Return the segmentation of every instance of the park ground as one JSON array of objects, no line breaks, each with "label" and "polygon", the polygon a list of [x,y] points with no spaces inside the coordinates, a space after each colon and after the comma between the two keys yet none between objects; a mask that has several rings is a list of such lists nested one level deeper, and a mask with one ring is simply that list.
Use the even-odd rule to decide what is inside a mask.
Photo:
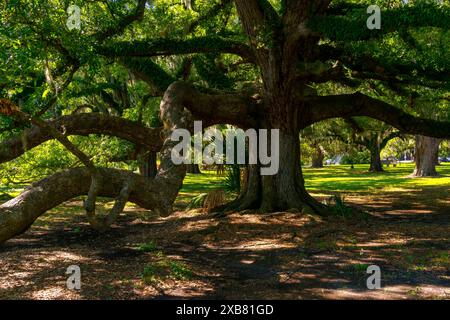
[{"label": "park ground", "polygon": [[[236,213],[221,217],[208,215],[197,210],[183,211],[190,198],[203,192],[221,187],[223,178],[211,173],[188,176],[176,205],[178,211],[168,218],[160,218],[131,204],[107,234],[97,234],[87,224],[79,199],[68,202],[42,216],[30,230],[0,246],[0,299],[275,299],[450,299],[450,164],[441,165],[438,169],[442,176],[438,178],[411,179],[412,165],[402,165],[380,174],[369,173],[364,165],[358,166],[353,170],[346,166],[334,166],[321,169],[305,169],[306,181],[309,190],[316,197],[325,201],[337,193],[356,212],[349,216],[345,208],[333,218],[323,219],[317,216],[295,212],[282,212],[266,215]],[[79,265],[82,273],[82,287],[79,292],[66,289],[66,269],[71,265]],[[366,284],[366,268],[374,263],[382,270],[382,290],[368,290]],[[8,190],[13,195],[21,190]],[[104,201],[105,208],[112,205]]]}]

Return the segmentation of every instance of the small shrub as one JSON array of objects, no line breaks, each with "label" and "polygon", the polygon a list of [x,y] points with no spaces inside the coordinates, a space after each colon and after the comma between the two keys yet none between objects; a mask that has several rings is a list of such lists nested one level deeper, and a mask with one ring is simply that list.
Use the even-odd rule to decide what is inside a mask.
[{"label": "small shrub", "polygon": [[186,209],[189,210],[190,210],[197,208],[202,208],[204,204],[206,198],[208,194],[207,193],[203,193],[191,199]]},{"label": "small shrub", "polygon": [[369,266],[368,264],[357,264],[353,265],[354,270],[359,273],[365,273],[367,270]]},{"label": "small shrub", "polygon": [[157,279],[157,270],[155,266],[146,266],[142,274],[142,278],[145,283],[148,284],[154,283]]},{"label": "small shrub", "polygon": [[188,266],[183,263],[182,263],[175,261],[170,261],[169,264],[171,275],[176,279],[180,280],[191,279],[193,275],[193,273],[189,268]]},{"label": "small shrub", "polygon": [[153,284],[158,281],[170,278],[178,280],[187,280],[192,279],[193,273],[189,267],[183,263],[165,258],[159,261],[152,265],[147,265],[144,269],[142,275],[142,280],[147,284]]},{"label": "small shrub", "polygon": [[224,181],[224,187],[227,192],[231,192],[240,193],[241,189],[241,172],[240,165],[234,164],[236,165],[230,165],[226,167],[226,175]]},{"label": "small shrub", "polygon": [[345,198],[339,195],[334,195],[330,200],[331,203],[333,203],[331,210],[334,215],[344,218],[348,218],[352,216],[353,214],[353,209],[345,204]]},{"label": "small shrub", "polygon": [[81,233],[82,231],[83,230],[79,227],[77,227],[73,229],[73,233]]}]

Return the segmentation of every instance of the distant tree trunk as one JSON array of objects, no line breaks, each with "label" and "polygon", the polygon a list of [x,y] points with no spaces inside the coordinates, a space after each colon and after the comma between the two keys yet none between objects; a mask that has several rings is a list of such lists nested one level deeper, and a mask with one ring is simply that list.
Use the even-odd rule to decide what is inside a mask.
[{"label": "distant tree trunk", "polygon": [[146,152],[145,154],[141,155],[140,162],[139,170],[141,175],[150,179],[156,178],[155,177],[157,173],[157,154],[158,153],[150,151],[152,152]]},{"label": "distant tree trunk", "polygon": [[441,140],[439,139],[418,135],[416,136],[415,157],[415,161],[416,165],[412,176],[417,177],[437,176],[438,174],[435,167],[437,160],[437,156],[439,149],[439,147]]},{"label": "distant tree trunk", "polygon": [[312,163],[311,167],[314,168],[323,168],[324,154],[322,147],[320,145],[316,145],[315,148],[314,152],[312,156]]},{"label": "distant tree trunk", "polygon": [[371,147],[369,149],[371,158],[370,161],[370,166],[369,171],[372,172],[384,172],[381,160],[380,152],[380,148],[378,144],[379,143],[373,143]]},{"label": "distant tree trunk", "polygon": [[198,164],[190,164],[186,166],[187,168],[187,173],[194,174],[201,174],[201,172]]}]

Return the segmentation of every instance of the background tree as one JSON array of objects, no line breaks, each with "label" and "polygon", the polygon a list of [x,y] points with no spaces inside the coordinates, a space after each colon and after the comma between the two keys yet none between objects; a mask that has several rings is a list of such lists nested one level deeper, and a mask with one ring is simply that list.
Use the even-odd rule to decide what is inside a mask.
[{"label": "background tree", "polygon": [[[415,168],[412,174],[413,177],[437,176],[436,165],[438,165],[439,149],[442,139],[420,135],[415,135]],[[439,92],[434,92],[432,93],[427,93],[412,100],[411,107],[419,114],[433,118],[448,118],[450,113],[450,105],[445,97],[446,96],[439,95]],[[430,101],[434,105],[430,106]]]}]

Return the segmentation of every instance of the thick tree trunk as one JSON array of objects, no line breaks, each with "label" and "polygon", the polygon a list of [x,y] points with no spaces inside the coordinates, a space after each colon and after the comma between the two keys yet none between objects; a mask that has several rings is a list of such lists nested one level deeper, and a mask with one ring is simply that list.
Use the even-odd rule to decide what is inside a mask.
[{"label": "thick tree trunk", "polygon": [[247,180],[244,184],[244,188],[242,189],[240,194],[238,198],[230,203],[218,208],[219,210],[232,211],[241,211],[249,209],[257,209],[260,207],[261,197],[261,182],[260,169],[259,165],[248,165],[247,174]]},{"label": "thick tree trunk", "polygon": [[198,164],[191,164],[186,166],[187,168],[187,173],[194,174],[201,174],[201,172],[200,168]]},{"label": "thick tree trunk", "polygon": [[264,212],[271,212],[279,210],[296,209],[307,212],[325,213],[325,207],[309,195],[305,188],[301,165],[300,144],[298,132],[294,133],[289,133],[280,131],[279,170],[277,174],[272,176],[262,176],[262,197],[261,210]]},{"label": "thick tree trunk", "polygon": [[219,209],[222,210],[233,210],[240,211],[248,209],[254,209],[260,212],[270,212],[294,209],[304,212],[326,214],[326,207],[309,195],[305,188],[300,161],[300,143],[298,134],[284,134],[280,131],[279,169],[275,175],[262,176],[260,171],[261,165],[249,165],[247,188],[238,199]]},{"label": "thick tree trunk", "polygon": [[375,144],[369,148],[370,152],[371,159],[370,160],[370,166],[369,171],[372,172],[384,172],[381,160],[380,151],[379,145]]},{"label": "thick tree trunk", "polygon": [[316,145],[315,148],[314,152],[312,156],[312,163],[311,167],[314,168],[323,168],[323,164],[324,158],[325,156],[322,148],[320,145]]},{"label": "thick tree trunk", "polygon": [[434,138],[418,135],[416,136],[415,157],[415,169],[412,175],[414,177],[421,177],[438,176],[436,169],[436,156],[438,153],[441,140]]},{"label": "thick tree trunk", "polygon": [[327,214],[326,207],[309,195],[305,188],[300,161],[300,142],[297,134],[293,135],[280,134],[279,170],[275,175],[261,176],[261,165],[249,165],[247,179],[246,187],[238,198],[230,203],[217,209],[217,211],[241,211],[249,209],[263,213],[293,209],[308,213],[314,213]]},{"label": "thick tree trunk", "polygon": [[439,161],[439,145],[438,148],[436,148],[435,156],[434,157],[436,166],[437,166],[441,165]]}]

